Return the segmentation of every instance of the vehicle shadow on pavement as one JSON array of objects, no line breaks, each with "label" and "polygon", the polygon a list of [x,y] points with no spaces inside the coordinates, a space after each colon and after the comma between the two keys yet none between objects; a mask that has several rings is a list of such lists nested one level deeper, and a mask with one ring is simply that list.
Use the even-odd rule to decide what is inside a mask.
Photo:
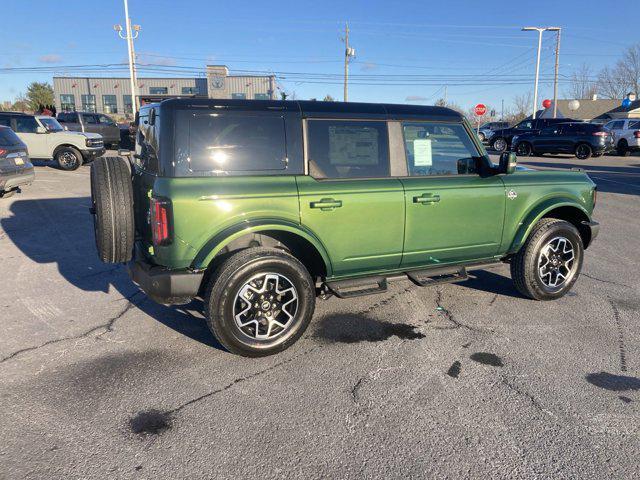
[{"label": "vehicle shadow on pavement", "polygon": [[640,195],[640,168],[633,166],[619,166],[597,165],[577,163],[548,163],[524,160],[520,164],[537,168],[562,169],[580,168],[584,170],[598,186],[598,191],[603,192],[626,194],[631,195]]},{"label": "vehicle shadow on pavement", "polygon": [[[190,304],[181,306],[167,306],[158,304],[147,298],[129,278],[124,264],[104,264],[99,260],[95,246],[92,217],[89,213],[90,197],[73,197],[30,200],[15,200],[10,207],[10,216],[0,219],[0,225],[7,236],[26,257],[39,264],[55,264],[61,277],[68,283],[85,292],[108,292],[112,288],[143,312],[164,325],[185,336],[211,347],[224,350],[210,332],[202,315],[203,308],[201,300],[194,300]],[[55,277],[49,279],[43,274],[33,281],[55,281]]]},{"label": "vehicle shadow on pavement", "polygon": [[469,273],[469,278],[465,281],[458,284],[462,286],[473,289],[510,297],[524,299],[525,297],[519,293],[514,286],[511,278],[488,270],[474,270]]}]

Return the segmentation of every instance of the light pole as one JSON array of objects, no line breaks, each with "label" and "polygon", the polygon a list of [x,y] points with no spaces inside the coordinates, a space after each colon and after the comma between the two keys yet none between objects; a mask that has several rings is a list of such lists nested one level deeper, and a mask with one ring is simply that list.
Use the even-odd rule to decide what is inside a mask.
[{"label": "light pole", "polygon": [[138,102],[136,73],[135,68],[135,55],[134,51],[133,40],[137,38],[141,29],[140,25],[131,25],[128,9],[128,0],[124,0],[125,16],[125,23],[126,33],[123,35],[122,31],[123,29],[121,25],[114,25],[114,30],[118,33],[119,37],[127,41],[130,76],[130,83],[132,102],[132,108],[135,115],[139,108]]},{"label": "light pole", "polygon": [[345,45],[344,71],[344,86],[343,101],[346,102],[348,101],[348,82],[349,62],[351,57],[355,57],[355,49],[350,47],[349,42],[349,31],[348,22],[345,25],[345,35],[344,39]]},{"label": "light pole", "polygon": [[537,52],[536,69],[534,89],[533,109],[532,118],[536,119],[537,100],[538,92],[539,74],[540,60],[542,40],[542,33],[547,30],[552,31],[558,31],[561,29],[558,27],[523,27],[521,31],[537,31],[539,35]]}]

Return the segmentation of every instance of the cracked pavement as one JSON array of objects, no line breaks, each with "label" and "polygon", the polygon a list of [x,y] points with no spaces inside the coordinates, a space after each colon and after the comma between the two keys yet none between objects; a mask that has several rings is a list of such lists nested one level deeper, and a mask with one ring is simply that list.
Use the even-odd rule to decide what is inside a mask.
[{"label": "cracked pavement", "polygon": [[606,157],[584,161],[562,156],[526,159],[533,168],[586,167],[600,188],[595,218],[602,223],[599,239],[585,254],[584,273],[570,294],[555,303],[522,299],[511,284],[507,265],[472,273],[466,282],[422,288],[407,283],[392,283],[387,293],[347,300],[318,300],[315,316],[305,336],[287,352],[264,359],[241,358],[223,352],[206,329],[199,300],[182,307],[163,307],[147,299],[128,279],[124,267],[100,264],[95,251],[89,207],[88,166],[69,173],[38,165],[36,183],[21,194],[0,202],[0,309],[3,331],[0,341],[0,478],[345,478],[349,477],[504,478],[637,478],[640,449],[640,264],[640,157]]}]

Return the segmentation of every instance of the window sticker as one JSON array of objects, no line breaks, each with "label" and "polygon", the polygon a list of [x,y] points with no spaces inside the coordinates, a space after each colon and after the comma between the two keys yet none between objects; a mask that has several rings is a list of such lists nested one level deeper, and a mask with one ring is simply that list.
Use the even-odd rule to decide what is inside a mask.
[{"label": "window sticker", "polygon": [[432,139],[417,139],[413,141],[414,153],[414,166],[432,166],[433,163],[432,158]]}]

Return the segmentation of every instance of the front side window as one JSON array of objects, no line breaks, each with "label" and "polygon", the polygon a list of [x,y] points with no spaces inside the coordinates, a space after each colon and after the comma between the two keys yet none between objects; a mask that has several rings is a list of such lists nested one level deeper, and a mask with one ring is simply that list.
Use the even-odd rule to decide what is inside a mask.
[{"label": "front side window", "polygon": [[92,114],[88,115],[84,115],[83,117],[83,120],[85,124],[98,124],[98,115]]},{"label": "front side window", "polygon": [[244,93],[232,93],[231,98],[234,99],[246,99],[246,94]]},{"label": "front side window", "polygon": [[610,128],[615,130],[622,129],[623,129],[624,123],[624,121],[615,121]]},{"label": "front side window", "polygon": [[178,130],[176,141],[177,147],[175,169],[176,176],[198,176],[225,175],[241,172],[285,170],[287,165],[285,133],[285,124],[283,116],[261,116],[206,114],[190,114],[186,127]]},{"label": "front side window", "polygon": [[117,113],[117,100],[116,95],[103,95],[103,108],[105,113]]},{"label": "front side window", "polygon": [[95,95],[91,95],[87,94],[81,96],[82,104],[82,109],[83,111],[92,112],[96,113],[96,99]]},{"label": "front side window", "polygon": [[530,121],[524,121],[520,123],[514,128],[526,130],[534,128],[533,127],[533,123]]},{"label": "front side window", "polygon": [[473,174],[478,173],[479,154],[469,135],[462,124],[450,123],[439,123],[419,122],[421,123],[403,123],[404,140],[409,174],[411,176]]},{"label": "front side window", "polygon": [[107,125],[114,125],[114,123],[112,119],[104,115],[99,115],[99,119],[98,120],[100,124]]},{"label": "front side window", "polygon": [[11,127],[11,120],[9,116],[1,116],[0,114],[0,125],[4,126]]},{"label": "front side window", "polygon": [[73,94],[61,94],[60,96],[61,106],[61,110],[64,111],[75,111],[76,109],[75,102],[75,98]]},{"label": "front side window", "polygon": [[166,87],[149,87],[149,91],[150,95],[164,95],[168,94],[168,88]]},{"label": "front side window", "polygon": [[34,117],[27,116],[23,117],[19,116],[20,117],[16,117],[16,132],[23,133],[37,133],[37,129],[39,125]]},{"label": "front side window", "polygon": [[337,120],[307,120],[307,139],[309,174],[315,178],[381,178],[390,176],[387,127],[386,122],[375,121]]},{"label": "front side window", "polygon": [[42,117],[41,116],[40,121],[46,130],[50,132],[56,132],[63,131],[63,128],[57,120],[51,117]]}]

